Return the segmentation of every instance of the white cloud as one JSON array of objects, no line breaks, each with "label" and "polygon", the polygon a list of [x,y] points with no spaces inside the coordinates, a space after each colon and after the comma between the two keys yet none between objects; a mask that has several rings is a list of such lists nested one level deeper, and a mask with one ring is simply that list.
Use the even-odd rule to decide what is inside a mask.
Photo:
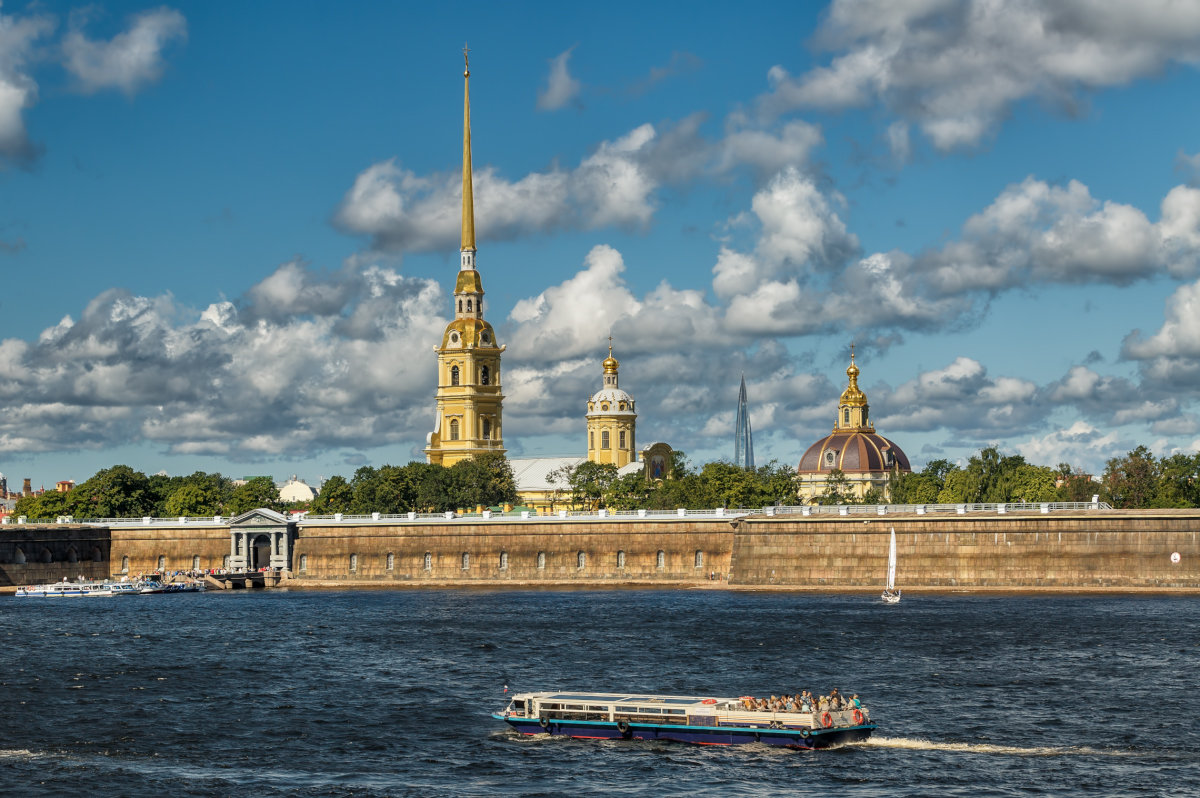
[{"label": "white cloud", "polygon": [[173,9],[162,7],[134,15],[128,28],[107,41],[90,39],[80,25],[81,16],[73,16],[71,30],[63,37],[62,46],[65,67],[77,80],[82,90],[89,93],[115,87],[130,96],[160,78],[165,67],[163,50],[175,42],[187,41],[187,24],[183,14]]},{"label": "white cloud", "polygon": [[1042,436],[1033,436],[1024,442],[1016,444],[1016,449],[1028,462],[1052,467],[1064,462],[1091,470],[1097,477],[1107,459],[1128,448],[1128,444],[1114,431],[1103,433],[1093,426],[1083,421],[1076,421],[1066,429],[1056,429]]},{"label": "white cloud", "polygon": [[549,61],[550,67],[546,86],[538,92],[537,108],[541,110],[556,110],[561,109],[577,97],[581,90],[581,82],[570,75],[568,69],[568,61],[573,51],[573,46]]},{"label": "white cloud", "polygon": [[1122,85],[1155,74],[1174,64],[1195,65],[1200,59],[1200,6],[1164,0],[1146,0],[1137,4],[1095,3],[1090,0],[1030,0],[1018,3],[1001,3],[990,0],[915,0],[911,2],[881,2],[877,0],[835,0],[815,40],[835,54],[829,63],[794,77],[777,65],[767,75],[772,90],[761,99],[761,109],[770,116],[800,108],[845,108],[879,102],[899,118],[917,124],[939,150],[973,146],[998,126],[1016,103],[1032,98],[1071,109],[1087,91]]},{"label": "white cloud", "polygon": [[38,96],[37,84],[27,71],[28,62],[33,55],[37,41],[54,30],[53,18],[42,15],[19,17],[0,13],[0,165],[5,159],[20,163],[29,161],[36,154],[36,148],[29,140],[23,116],[24,111],[36,103]]}]

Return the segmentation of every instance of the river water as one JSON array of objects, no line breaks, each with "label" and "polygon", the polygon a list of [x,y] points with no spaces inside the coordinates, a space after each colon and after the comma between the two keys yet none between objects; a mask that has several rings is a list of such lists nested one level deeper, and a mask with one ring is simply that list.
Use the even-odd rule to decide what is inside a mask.
[{"label": "river water", "polygon": [[[871,597],[697,590],[537,591],[426,590],[331,592],[258,591],[98,599],[0,599],[0,795],[513,796],[1038,795],[1200,795],[1200,599],[1193,597],[909,596],[892,608]],[[487,713],[504,705],[504,686],[512,690],[558,689],[732,695],[839,690],[859,695],[880,727],[869,743],[820,752],[624,741],[599,742],[516,736]]]}]

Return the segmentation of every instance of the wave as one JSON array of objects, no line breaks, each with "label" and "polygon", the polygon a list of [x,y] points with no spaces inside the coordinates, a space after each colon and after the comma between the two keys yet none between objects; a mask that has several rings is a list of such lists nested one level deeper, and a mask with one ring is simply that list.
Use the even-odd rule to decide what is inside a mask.
[{"label": "wave", "polygon": [[1134,752],[1121,749],[1102,749],[1086,746],[1050,746],[1026,747],[981,743],[947,742],[932,741],[920,738],[894,738],[873,736],[867,740],[853,745],[861,747],[876,747],[897,749],[939,751],[974,754],[1041,757],[1082,756],[1133,756]]}]

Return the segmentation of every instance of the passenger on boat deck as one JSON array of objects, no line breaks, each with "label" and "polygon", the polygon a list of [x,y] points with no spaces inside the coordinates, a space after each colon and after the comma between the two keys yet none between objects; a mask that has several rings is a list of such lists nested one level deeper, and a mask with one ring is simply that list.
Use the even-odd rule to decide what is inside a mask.
[{"label": "passenger on boat deck", "polygon": [[794,712],[796,709],[796,702],[792,696],[788,696],[785,708],[787,712]]},{"label": "passenger on boat deck", "polygon": [[841,705],[842,699],[837,688],[833,688],[829,696],[832,709],[841,709]]},{"label": "passenger on boat deck", "polygon": [[861,708],[861,702],[860,702],[857,694],[853,694],[850,702],[853,708],[857,709]]}]

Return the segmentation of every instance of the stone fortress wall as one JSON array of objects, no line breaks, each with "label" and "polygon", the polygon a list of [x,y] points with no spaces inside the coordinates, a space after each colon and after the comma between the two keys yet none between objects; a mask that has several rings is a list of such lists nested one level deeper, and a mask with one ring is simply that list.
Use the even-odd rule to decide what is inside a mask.
[{"label": "stone fortress wall", "polygon": [[[476,585],[653,585],[705,584],[713,574],[733,586],[865,590],[883,586],[890,528],[898,532],[898,582],[904,589],[933,588],[1061,589],[1098,588],[1200,589],[1200,510],[1087,510],[1049,514],[1006,514],[847,516],[764,516],[661,519],[464,519],[415,521],[303,521],[290,523],[292,584],[362,586],[471,584]],[[120,575],[127,564],[129,574],[155,571],[221,568],[230,552],[230,526],[211,523],[92,526],[79,525],[5,526],[0,530],[0,587],[67,578]]]}]

